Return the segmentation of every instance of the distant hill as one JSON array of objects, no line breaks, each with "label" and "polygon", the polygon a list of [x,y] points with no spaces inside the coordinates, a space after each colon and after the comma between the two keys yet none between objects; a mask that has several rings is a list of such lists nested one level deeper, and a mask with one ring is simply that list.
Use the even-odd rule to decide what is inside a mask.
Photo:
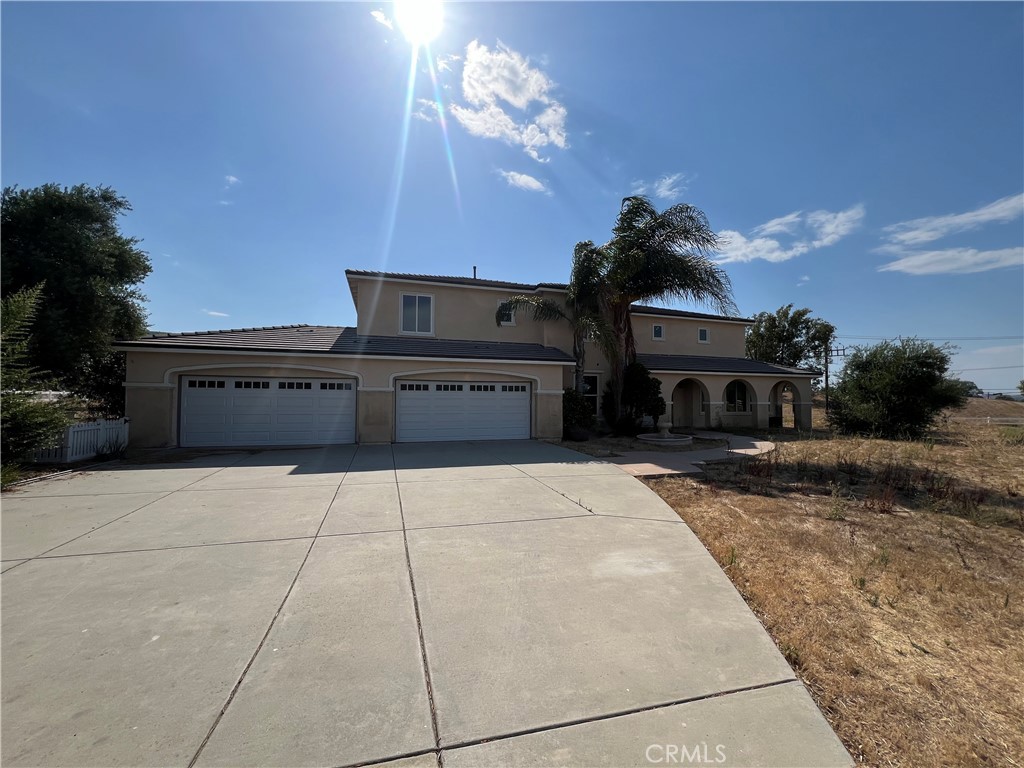
[{"label": "distant hill", "polygon": [[1019,418],[1024,419],[1024,402],[976,398],[969,398],[966,406],[962,409],[953,409],[949,411],[949,416],[954,419],[961,418],[983,418],[987,417],[998,418]]}]

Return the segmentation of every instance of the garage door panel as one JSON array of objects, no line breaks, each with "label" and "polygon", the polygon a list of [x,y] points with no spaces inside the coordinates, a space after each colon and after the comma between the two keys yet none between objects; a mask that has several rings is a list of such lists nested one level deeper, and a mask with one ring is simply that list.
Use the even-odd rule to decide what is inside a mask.
[{"label": "garage door panel", "polygon": [[531,431],[531,394],[529,385],[494,382],[432,382],[398,382],[396,389],[397,440],[403,442],[462,440],[513,439],[529,439]]},{"label": "garage door panel", "polygon": [[306,445],[353,443],[355,438],[355,409],[356,389],[352,380],[288,379],[284,380],[223,377],[208,377],[201,380],[185,375],[182,380],[180,444],[184,446]]}]

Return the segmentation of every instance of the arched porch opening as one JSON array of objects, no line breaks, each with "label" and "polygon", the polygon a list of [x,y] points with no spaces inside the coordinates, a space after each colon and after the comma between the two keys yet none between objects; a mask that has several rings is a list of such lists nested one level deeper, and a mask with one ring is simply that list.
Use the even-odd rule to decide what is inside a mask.
[{"label": "arched porch opening", "polygon": [[710,397],[706,386],[698,380],[693,378],[686,378],[677,383],[672,392],[672,426],[687,429],[707,429],[710,425]]},{"label": "arched porch opening", "polygon": [[807,431],[811,430],[810,415],[810,403],[803,403],[799,388],[791,381],[781,380],[772,387],[769,396],[769,427],[796,429],[800,431]]}]

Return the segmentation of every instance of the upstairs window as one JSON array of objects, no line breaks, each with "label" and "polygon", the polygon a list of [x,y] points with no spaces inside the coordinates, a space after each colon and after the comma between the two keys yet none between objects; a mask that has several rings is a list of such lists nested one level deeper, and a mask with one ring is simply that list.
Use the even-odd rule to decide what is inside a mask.
[{"label": "upstairs window", "polygon": [[658,341],[664,340],[664,326],[661,324],[653,324],[652,336],[653,340]]},{"label": "upstairs window", "polygon": [[698,328],[698,342],[704,344],[710,344],[710,333],[709,329],[705,328]]},{"label": "upstairs window", "polygon": [[432,295],[410,294],[401,294],[401,332],[410,334],[433,335],[433,299]]},{"label": "upstairs window", "polygon": [[[501,313],[500,325],[505,326],[516,326],[515,317],[515,312],[511,308],[506,311]],[[504,303],[503,301],[498,304],[499,311]]]}]

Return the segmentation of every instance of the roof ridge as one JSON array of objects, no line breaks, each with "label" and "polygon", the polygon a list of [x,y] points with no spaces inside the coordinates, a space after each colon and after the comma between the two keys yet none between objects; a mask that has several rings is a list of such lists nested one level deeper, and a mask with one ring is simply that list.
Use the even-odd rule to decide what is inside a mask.
[{"label": "roof ridge", "polygon": [[372,277],[399,279],[424,282],[431,281],[446,282],[459,285],[471,286],[478,284],[483,287],[490,285],[517,287],[534,290],[545,287],[563,289],[568,285],[564,283],[546,282],[534,283],[478,277],[453,275],[437,275],[431,274],[391,272],[380,270],[364,270],[347,268],[344,274]]}]

